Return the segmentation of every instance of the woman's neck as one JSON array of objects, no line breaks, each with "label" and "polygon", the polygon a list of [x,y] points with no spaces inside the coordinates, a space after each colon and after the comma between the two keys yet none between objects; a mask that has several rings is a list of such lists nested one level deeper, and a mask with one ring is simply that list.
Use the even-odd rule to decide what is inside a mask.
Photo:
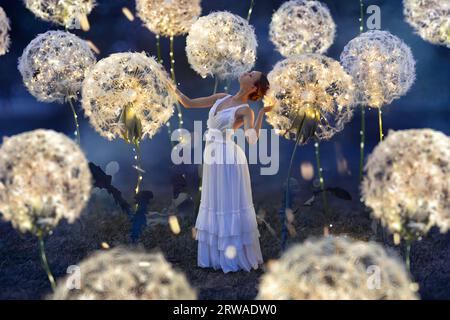
[{"label": "woman's neck", "polygon": [[248,94],[246,93],[241,89],[234,95],[233,96],[233,100],[238,102],[247,103],[248,101]]}]

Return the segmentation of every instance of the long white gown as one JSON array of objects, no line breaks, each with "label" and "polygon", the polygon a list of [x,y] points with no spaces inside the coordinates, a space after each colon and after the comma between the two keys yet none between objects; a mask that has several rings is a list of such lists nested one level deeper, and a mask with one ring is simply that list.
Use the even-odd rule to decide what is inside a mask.
[{"label": "long white gown", "polygon": [[[216,112],[217,106],[228,97],[217,100],[210,110],[207,124],[206,143],[204,154],[201,201],[196,223],[198,246],[198,266],[206,268],[222,269],[224,273],[245,270],[257,269],[263,262],[259,241],[259,232],[257,226],[255,210],[253,205],[250,178],[246,156],[242,149],[231,139],[232,128],[235,120],[235,113],[238,109],[248,105],[242,105],[224,109]],[[231,155],[233,162],[229,161]]]}]

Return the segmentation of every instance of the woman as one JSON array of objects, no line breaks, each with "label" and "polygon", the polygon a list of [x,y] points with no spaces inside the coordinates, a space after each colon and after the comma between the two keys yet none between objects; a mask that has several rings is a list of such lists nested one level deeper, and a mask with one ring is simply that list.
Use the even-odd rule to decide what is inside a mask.
[{"label": "woman", "polygon": [[[259,241],[259,232],[257,226],[255,211],[253,205],[250,178],[246,156],[242,149],[231,139],[232,131],[244,126],[245,135],[249,143],[255,143],[258,138],[264,114],[271,110],[268,106],[260,110],[255,122],[254,111],[248,106],[248,101],[258,101],[264,96],[269,87],[268,81],[265,75],[257,71],[244,73],[239,79],[240,89],[235,95],[219,93],[206,97],[191,99],[176,89],[176,94],[180,103],[187,108],[211,108],[209,112],[202,180],[202,191],[199,211],[196,223],[198,246],[198,266],[205,268],[221,269],[225,272],[256,269],[263,263]],[[215,161],[207,161],[207,156],[214,155]]]}]

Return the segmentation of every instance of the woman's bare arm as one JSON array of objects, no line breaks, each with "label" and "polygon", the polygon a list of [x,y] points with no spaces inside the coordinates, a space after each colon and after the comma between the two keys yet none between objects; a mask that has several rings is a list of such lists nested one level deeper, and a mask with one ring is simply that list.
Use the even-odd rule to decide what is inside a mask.
[{"label": "woman's bare arm", "polygon": [[244,128],[245,134],[249,143],[255,143],[259,137],[260,130],[262,125],[262,121],[265,113],[269,112],[273,107],[265,107],[259,110],[258,115],[256,121],[254,120],[255,116],[253,110],[249,107],[245,108],[237,109],[236,114],[239,118],[237,120],[235,124],[235,128],[237,128],[243,124]]},{"label": "woman's bare arm", "polygon": [[177,88],[174,89],[177,98],[180,103],[187,109],[192,108],[207,108],[212,106],[216,101],[216,100],[224,97],[228,94],[223,93],[219,93],[215,94],[205,97],[201,97],[192,99],[188,97],[184,94]]}]

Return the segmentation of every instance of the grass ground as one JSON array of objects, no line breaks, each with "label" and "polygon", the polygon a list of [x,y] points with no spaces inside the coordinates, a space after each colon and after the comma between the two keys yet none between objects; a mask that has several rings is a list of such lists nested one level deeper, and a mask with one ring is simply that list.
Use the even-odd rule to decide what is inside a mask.
[{"label": "grass ground", "polygon": [[[161,250],[174,267],[184,272],[192,285],[197,289],[200,299],[253,299],[257,295],[259,280],[265,268],[251,272],[241,272],[225,274],[209,269],[203,269],[196,266],[197,242],[193,239],[192,230],[195,220],[195,216],[186,216],[180,220],[182,233],[174,235],[167,225],[158,225],[145,229],[138,244],[149,250]],[[57,279],[64,276],[69,265],[75,264],[106,243],[111,247],[131,244],[128,237],[130,225],[127,218],[118,209],[110,199],[101,194],[93,199],[82,218],[72,225],[63,222],[46,241],[46,248],[51,268]],[[0,299],[43,299],[51,291],[45,275],[40,266],[36,239],[30,235],[20,235],[7,223],[0,223]],[[421,297],[427,299],[450,299],[450,237],[434,231],[423,240],[413,245],[412,256],[412,273],[415,281],[419,283]],[[373,236],[369,214],[358,201],[357,190],[352,190],[353,201],[330,199],[331,214],[329,220],[332,224],[331,233],[367,240]],[[279,238],[281,226],[278,213],[281,203],[281,194],[278,196],[263,196],[255,201],[256,210],[275,231],[275,236],[264,223],[259,226],[261,248],[265,262],[279,257],[281,250]],[[296,210],[294,224],[295,233],[288,238],[288,246],[302,241],[311,236],[321,236],[325,221],[320,197],[310,206],[301,205],[308,197],[297,199],[294,206]],[[155,202],[150,210],[160,210],[164,204]]]}]

